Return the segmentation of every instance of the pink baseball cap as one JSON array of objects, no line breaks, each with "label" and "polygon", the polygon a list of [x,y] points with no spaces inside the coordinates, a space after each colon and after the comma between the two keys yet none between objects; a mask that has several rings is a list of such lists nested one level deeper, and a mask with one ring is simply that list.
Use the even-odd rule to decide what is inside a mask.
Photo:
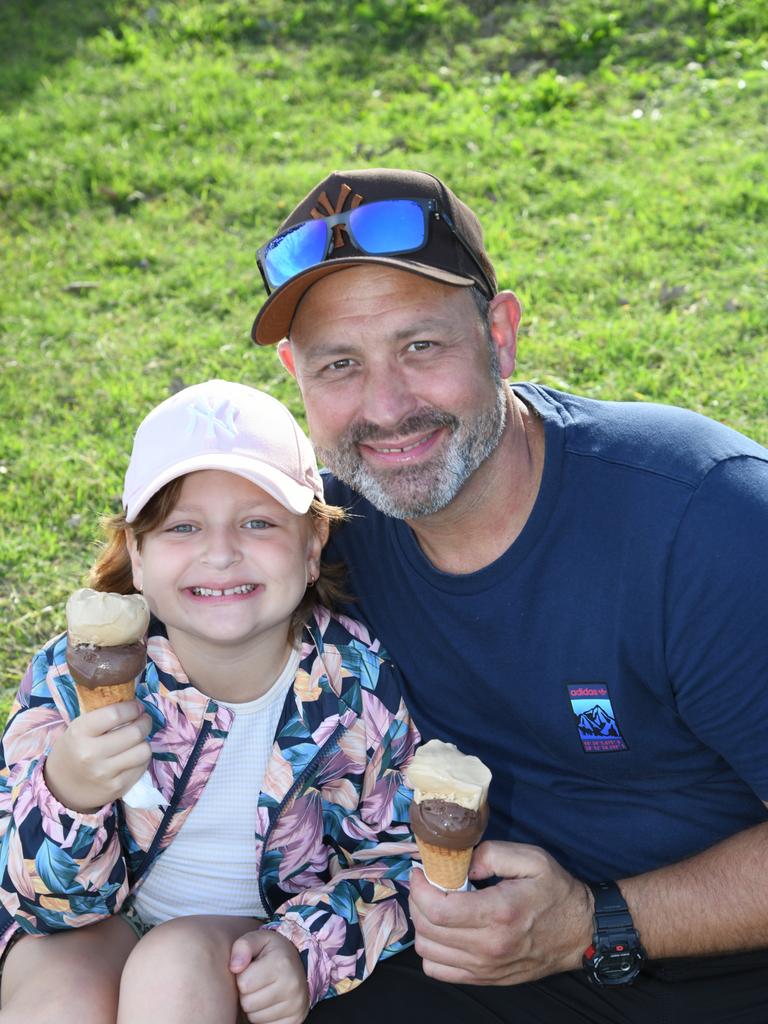
[{"label": "pink baseball cap", "polygon": [[127,523],[131,523],[151,498],[167,483],[189,473],[202,470],[222,470],[244,477],[260,487],[293,513],[305,514],[314,498],[323,499],[323,485],[311,444],[287,408],[267,393],[241,384],[215,379],[182,390],[153,409],[138,427],[122,493]]}]

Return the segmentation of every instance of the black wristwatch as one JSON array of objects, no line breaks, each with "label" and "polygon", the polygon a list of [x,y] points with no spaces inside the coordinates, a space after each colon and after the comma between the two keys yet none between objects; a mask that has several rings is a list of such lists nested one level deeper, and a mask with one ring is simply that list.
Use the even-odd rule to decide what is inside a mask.
[{"label": "black wristwatch", "polygon": [[586,882],[594,896],[593,940],[583,955],[582,962],[589,979],[596,985],[612,986],[630,983],[636,978],[646,957],[639,935],[634,926],[630,912],[617,884],[612,882]]}]

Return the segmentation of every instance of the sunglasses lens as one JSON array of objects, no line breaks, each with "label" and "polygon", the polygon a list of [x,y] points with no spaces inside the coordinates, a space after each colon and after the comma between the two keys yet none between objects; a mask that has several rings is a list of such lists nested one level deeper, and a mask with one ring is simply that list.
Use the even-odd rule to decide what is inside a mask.
[{"label": "sunglasses lens", "polygon": [[276,288],[305,269],[321,262],[325,258],[329,232],[326,223],[320,219],[302,223],[288,230],[271,241],[264,250],[263,262],[267,278],[272,288]]},{"label": "sunglasses lens", "polygon": [[409,200],[397,199],[374,202],[355,208],[350,215],[350,226],[356,242],[363,252],[369,254],[390,254],[422,248],[426,241],[426,213],[419,204]]}]

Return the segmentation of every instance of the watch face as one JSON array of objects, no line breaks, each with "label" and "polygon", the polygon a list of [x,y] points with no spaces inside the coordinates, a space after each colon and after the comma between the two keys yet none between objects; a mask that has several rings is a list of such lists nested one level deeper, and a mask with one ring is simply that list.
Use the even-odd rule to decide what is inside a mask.
[{"label": "watch face", "polygon": [[644,951],[641,946],[624,942],[617,942],[613,945],[604,945],[598,952],[593,945],[584,953],[583,966],[590,980],[597,985],[606,986],[615,986],[630,983],[636,978],[645,959]]},{"label": "watch face", "polygon": [[602,983],[608,985],[622,984],[632,980],[639,971],[641,959],[635,952],[626,951],[612,953],[601,958],[595,965],[595,973]]}]

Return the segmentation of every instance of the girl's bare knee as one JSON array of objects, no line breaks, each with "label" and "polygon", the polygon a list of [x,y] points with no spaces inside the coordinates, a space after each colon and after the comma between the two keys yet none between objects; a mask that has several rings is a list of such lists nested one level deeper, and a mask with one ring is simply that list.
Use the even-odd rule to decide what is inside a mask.
[{"label": "girl's bare knee", "polygon": [[58,1024],[114,1024],[121,971],[136,939],[130,928],[119,918],[111,918],[106,921],[71,931],[45,936],[26,936],[17,942],[9,952],[3,967],[2,988],[0,992],[3,1024],[35,1024],[39,1021],[45,1024],[55,1019]]},{"label": "girl's bare knee", "polygon": [[187,1020],[192,1010],[200,1021],[214,1019],[220,1023],[235,1018],[239,1004],[236,983],[228,967],[232,944],[240,935],[256,926],[251,920],[201,916],[190,916],[169,921],[154,928],[140,940],[126,963],[121,979],[118,1024],[129,1024],[146,1019],[150,1011],[168,1021]]},{"label": "girl's bare knee", "polygon": [[199,971],[216,967],[228,970],[229,955],[232,942],[224,930],[211,925],[206,917],[192,916],[171,920],[155,927],[142,938],[132,952],[123,971],[124,978],[137,975],[146,977],[147,973],[157,974],[160,964],[162,976],[167,977],[173,974],[177,983],[186,976],[193,980],[200,977]]}]

